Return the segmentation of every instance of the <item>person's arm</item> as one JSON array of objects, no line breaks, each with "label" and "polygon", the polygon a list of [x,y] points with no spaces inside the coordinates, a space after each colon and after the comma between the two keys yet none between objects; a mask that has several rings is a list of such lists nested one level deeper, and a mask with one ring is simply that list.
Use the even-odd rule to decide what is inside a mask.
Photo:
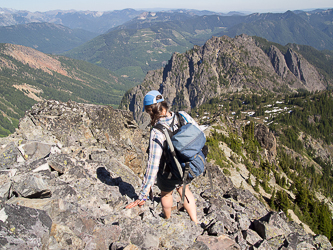
[{"label": "person's arm", "polygon": [[154,128],[151,132],[149,150],[149,155],[147,167],[146,172],[144,176],[138,200],[135,201],[129,204],[126,208],[130,208],[134,207],[138,204],[140,206],[144,204],[149,194],[150,189],[153,187],[159,168],[161,156],[162,156],[163,149],[162,144],[162,140],[161,136],[163,136],[162,133],[156,133],[155,129]]}]

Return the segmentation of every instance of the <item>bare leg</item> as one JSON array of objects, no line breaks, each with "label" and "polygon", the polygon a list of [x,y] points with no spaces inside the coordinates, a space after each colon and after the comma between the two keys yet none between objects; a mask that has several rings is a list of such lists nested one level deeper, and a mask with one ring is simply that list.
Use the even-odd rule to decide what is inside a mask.
[{"label": "bare leg", "polygon": [[[196,206],[194,197],[191,191],[190,190],[188,185],[186,185],[184,203],[184,207],[187,211],[192,221],[193,221],[196,223],[198,223],[197,216]],[[182,196],[182,193],[183,187],[181,187],[177,189],[177,190],[180,196]]]},{"label": "bare leg", "polygon": [[173,199],[172,195],[173,191],[169,192],[167,192],[161,191],[161,202],[163,211],[166,218],[167,219],[169,219],[171,215],[171,211],[173,203]]}]

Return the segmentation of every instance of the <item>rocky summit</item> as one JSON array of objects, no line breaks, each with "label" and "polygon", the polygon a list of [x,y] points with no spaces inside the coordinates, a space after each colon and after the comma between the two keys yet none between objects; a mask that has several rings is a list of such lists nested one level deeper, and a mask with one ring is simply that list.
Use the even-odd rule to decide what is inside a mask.
[{"label": "rocky summit", "polygon": [[[184,211],[175,209],[170,220],[165,220],[161,214],[161,207],[158,188],[154,187],[154,199],[140,208],[125,209],[126,205],[137,197],[147,160],[146,152],[150,130],[139,128],[130,112],[115,109],[111,107],[76,103],[71,101],[64,103],[53,101],[44,101],[33,106],[20,121],[19,127],[15,133],[0,140],[0,243],[1,249],[186,249],[331,249],[332,245],[325,236],[309,234],[304,230],[303,226],[287,219],[283,212],[269,211],[268,207],[247,189],[236,187],[217,165],[208,162],[207,167],[212,176],[212,187],[207,173],[198,178],[190,184],[196,199],[199,225],[195,225]],[[265,127],[257,131],[268,148],[275,144],[270,134],[265,135]],[[174,206],[179,198],[174,196]]]},{"label": "rocky summit", "polygon": [[[258,91],[264,89],[278,93],[300,89],[308,91],[317,91],[326,89],[330,80],[326,81],[316,68],[305,59],[301,54],[290,48],[285,47],[283,52],[273,44],[268,47],[267,43],[263,45],[255,38],[243,34],[234,38],[226,36],[210,38],[203,46],[196,46],[192,49],[183,53],[174,53],[166,66],[160,69],[148,72],[142,84],[130,89],[123,97],[120,107],[132,111],[135,119],[139,123],[145,123],[146,117],[141,113],[144,95],[149,91],[154,89],[160,91],[173,108],[188,111],[192,108],[197,107],[224,93],[241,91],[247,89]],[[264,45],[268,48],[263,49]]]}]

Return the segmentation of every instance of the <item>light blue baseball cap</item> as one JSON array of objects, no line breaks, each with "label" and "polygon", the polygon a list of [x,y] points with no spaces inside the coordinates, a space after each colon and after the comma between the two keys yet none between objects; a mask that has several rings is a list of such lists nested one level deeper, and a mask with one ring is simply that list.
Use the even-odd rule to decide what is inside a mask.
[{"label": "light blue baseball cap", "polygon": [[143,105],[143,111],[141,112],[144,112],[145,108],[145,106],[147,106],[164,101],[163,95],[161,99],[157,100],[156,99],[157,96],[161,95],[161,93],[159,91],[153,90],[149,92],[145,95]]}]

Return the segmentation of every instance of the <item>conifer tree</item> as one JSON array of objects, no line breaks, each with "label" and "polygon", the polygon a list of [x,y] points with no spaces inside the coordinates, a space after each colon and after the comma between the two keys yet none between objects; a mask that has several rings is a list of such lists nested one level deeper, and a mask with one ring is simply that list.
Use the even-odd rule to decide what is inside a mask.
[{"label": "conifer tree", "polygon": [[254,188],[255,191],[258,192],[259,192],[259,183],[260,185],[259,179],[260,178],[256,177],[256,182]]},{"label": "conifer tree", "polygon": [[303,211],[308,210],[309,196],[309,190],[303,185],[299,183],[297,183],[297,188],[296,201],[298,205],[301,209]]},{"label": "conifer tree", "polygon": [[287,216],[288,213],[288,209],[289,209],[291,205],[290,203],[291,203],[286,192],[282,190],[283,191],[279,190],[276,193],[276,200],[278,205],[277,207],[278,209],[283,211]]},{"label": "conifer tree", "polygon": [[251,177],[251,173],[249,172],[247,180],[247,183],[252,186]]},{"label": "conifer tree", "polygon": [[275,196],[276,192],[275,187],[272,194],[269,204],[269,205],[273,211],[274,210],[276,209],[275,204]]},{"label": "conifer tree", "polygon": [[326,204],[321,204],[320,209],[319,215],[319,219],[320,223],[319,224],[319,228],[320,232],[326,236],[330,239],[332,236],[332,231],[333,227],[332,223],[331,214],[329,209]]}]

